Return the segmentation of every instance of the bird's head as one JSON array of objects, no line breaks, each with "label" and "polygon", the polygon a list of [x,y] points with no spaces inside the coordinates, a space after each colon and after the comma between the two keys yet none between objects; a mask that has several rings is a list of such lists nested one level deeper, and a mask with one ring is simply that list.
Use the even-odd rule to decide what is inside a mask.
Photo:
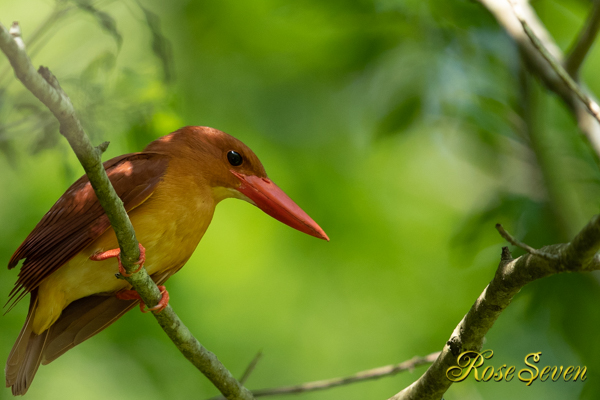
[{"label": "bird's head", "polygon": [[269,179],[260,161],[251,149],[237,139],[221,131],[207,127],[185,127],[150,144],[145,151],[164,151],[167,147],[180,152],[182,156],[197,168],[202,175],[202,179],[211,187],[215,196],[218,200],[230,197],[242,199],[256,206],[269,215],[295,229],[313,236],[329,241],[328,237],[320,227],[274,183]]}]

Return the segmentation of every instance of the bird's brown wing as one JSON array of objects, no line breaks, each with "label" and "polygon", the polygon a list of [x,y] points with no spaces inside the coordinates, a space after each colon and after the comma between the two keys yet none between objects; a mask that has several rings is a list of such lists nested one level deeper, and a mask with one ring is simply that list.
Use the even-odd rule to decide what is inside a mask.
[{"label": "bird's brown wing", "polygon": [[[18,275],[18,280],[10,294],[7,304],[12,301],[10,309],[22,298],[39,286],[42,281],[90,244],[110,227],[110,223],[95,194],[87,177],[84,175],[69,188],[53,206],[19,247],[9,261],[9,269],[14,268],[21,259],[25,259]],[[169,158],[161,153],[146,152],[129,154],[114,158],[103,164],[116,192],[123,202],[125,209],[129,212],[150,197],[167,169]]]}]

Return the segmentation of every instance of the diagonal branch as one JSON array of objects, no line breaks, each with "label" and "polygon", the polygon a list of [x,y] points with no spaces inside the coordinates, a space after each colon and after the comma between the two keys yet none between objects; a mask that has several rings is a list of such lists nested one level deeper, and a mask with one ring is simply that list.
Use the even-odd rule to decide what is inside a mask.
[{"label": "diagonal branch", "polygon": [[564,63],[565,70],[573,77],[576,78],[583,62],[595,40],[595,39],[600,28],[600,1],[594,0],[592,10],[589,15],[584,27],[577,38]]},{"label": "diagonal branch", "polygon": [[510,303],[515,295],[528,283],[554,274],[565,272],[586,272],[600,269],[600,263],[595,254],[600,248],[600,216],[597,215],[576,235],[570,243],[547,246],[538,251],[545,255],[526,254],[514,260],[507,247],[503,248],[500,263],[494,277],[456,328],[444,347],[440,356],[417,381],[394,396],[389,400],[405,400],[410,399],[429,400],[439,400],[453,383],[447,376],[448,369],[457,365],[457,357],[465,351],[481,351],[485,334],[489,331],[502,312]]},{"label": "diagonal branch", "polygon": [[[138,267],[133,263],[139,259],[139,247],[133,228],[121,201],[114,190],[101,163],[101,154],[106,148],[106,143],[96,148],[92,145],[76,116],[75,110],[69,98],[62,89],[57,80],[47,68],[42,67],[36,72],[25,50],[18,23],[12,25],[10,32],[0,22],[0,48],[8,58],[19,80],[53,113],[60,123],[60,132],[68,141],[83,167],[98,198],[109,219],[118,239],[123,265],[129,274]],[[252,394],[238,382],[220,362],[215,355],[202,346],[178,317],[169,305],[161,313],[153,314],[163,329],[186,358],[190,361],[229,399],[253,399]],[[161,297],[159,289],[143,267],[139,272],[126,279],[140,295],[145,303],[150,307],[156,305]]]}]

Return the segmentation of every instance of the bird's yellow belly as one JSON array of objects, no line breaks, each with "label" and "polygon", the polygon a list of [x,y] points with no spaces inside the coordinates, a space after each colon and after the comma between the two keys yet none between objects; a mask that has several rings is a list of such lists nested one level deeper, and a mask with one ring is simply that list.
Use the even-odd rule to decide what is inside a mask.
[{"label": "bird's yellow belly", "polygon": [[[154,196],[139,207],[133,210],[129,214],[139,242],[146,248],[146,261],[144,266],[150,275],[181,267],[189,259],[210,223],[214,210],[214,203],[210,202],[178,205],[165,209],[158,209],[160,202]],[[75,300],[95,294],[113,293],[129,286],[127,282],[114,276],[118,273],[118,263],[115,257],[102,261],[93,261],[88,258],[93,254],[119,247],[113,230],[109,229],[93,243],[56,271],[39,286],[38,295],[38,305],[33,320],[33,330],[37,335],[49,328],[59,317],[63,309]]]}]

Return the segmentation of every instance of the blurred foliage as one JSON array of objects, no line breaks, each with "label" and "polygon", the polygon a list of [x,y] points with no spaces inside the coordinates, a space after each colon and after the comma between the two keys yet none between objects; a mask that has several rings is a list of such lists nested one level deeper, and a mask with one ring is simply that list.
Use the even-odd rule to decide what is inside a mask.
[{"label": "blurred foliage", "polygon": [[[440,350],[454,328],[494,274],[503,242],[493,227],[499,221],[515,236],[535,247],[567,240],[599,209],[600,185],[598,163],[563,104],[525,73],[514,46],[487,11],[473,1],[411,0],[264,0],[82,1],[27,0],[0,3],[3,24],[19,20],[33,63],[49,66],[73,101],[84,126],[95,142],[112,141],[105,157],[141,150],[147,143],[184,125],[209,125],[235,135],[255,150],[273,179],[324,228],[332,240],[326,244],[292,230],[239,201],[220,204],[208,233],[185,268],[168,282],[173,306],[197,337],[239,377],[258,349],[265,354],[247,383],[250,388],[272,387],[344,375]],[[525,354],[542,351],[541,365],[587,365],[589,379],[584,383],[536,382],[528,388],[522,382],[478,383],[471,379],[452,386],[445,399],[532,399],[599,398],[600,352],[595,333],[600,329],[598,273],[554,276],[525,287],[493,327],[484,346],[496,352],[492,364],[522,367]],[[177,351],[151,318],[134,311],[113,326],[41,370],[25,399],[204,399],[217,392]],[[49,114],[14,78],[6,60],[0,57],[0,259],[5,262],[49,207],[82,172]],[[539,0],[532,3],[563,51],[569,47],[591,6],[590,1]],[[295,397],[305,399],[340,399],[387,398],[412,382],[426,369],[422,367],[409,374]],[[27,306],[23,301],[0,324],[1,360],[5,360],[22,325]],[[600,93],[599,52],[592,48],[581,75],[590,90]],[[17,273],[5,270],[0,281],[0,293],[9,293]],[[0,399],[10,398],[9,390],[2,390]]]}]

